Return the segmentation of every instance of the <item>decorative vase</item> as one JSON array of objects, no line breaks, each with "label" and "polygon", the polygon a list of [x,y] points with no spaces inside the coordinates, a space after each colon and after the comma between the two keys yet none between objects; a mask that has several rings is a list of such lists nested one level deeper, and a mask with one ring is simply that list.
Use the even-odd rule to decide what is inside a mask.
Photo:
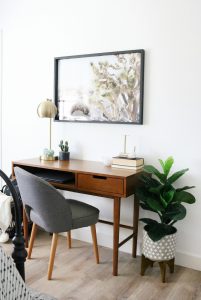
[{"label": "decorative vase", "polygon": [[52,149],[48,149],[46,147],[43,151],[43,155],[40,156],[40,159],[43,160],[50,161],[55,160],[54,151]]},{"label": "decorative vase", "polygon": [[70,152],[66,152],[60,151],[59,154],[59,160],[65,160],[65,161],[69,160],[70,156]]},{"label": "decorative vase", "polygon": [[146,258],[148,258],[153,261],[164,261],[169,260],[175,257],[176,245],[176,232],[172,234],[168,235],[167,235],[158,241],[154,242],[148,235],[146,230],[144,228],[143,232],[143,236],[142,253]]}]

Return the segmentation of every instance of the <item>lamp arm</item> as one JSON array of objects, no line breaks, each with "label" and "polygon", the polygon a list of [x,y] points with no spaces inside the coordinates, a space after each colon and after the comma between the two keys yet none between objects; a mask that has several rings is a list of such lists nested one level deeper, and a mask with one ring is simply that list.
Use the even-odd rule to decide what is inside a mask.
[{"label": "lamp arm", "polygon": [[52,128],[51,124],[52,126],[51,121],[51,117],[50,120],[50,134],[49,132],[50,138],[49,136],[50,140],[50,145],[49,149],[51,150],[51,138],[52,130],[51,126]]}]

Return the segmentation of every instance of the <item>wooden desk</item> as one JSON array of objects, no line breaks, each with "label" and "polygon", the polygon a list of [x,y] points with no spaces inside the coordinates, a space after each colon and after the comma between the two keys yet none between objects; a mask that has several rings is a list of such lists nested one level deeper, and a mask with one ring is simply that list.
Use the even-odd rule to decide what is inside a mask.
[{"label": "wooden desk", "polygon": [[[136,172],[132,170],[120,169],[116,169],[104,166],[102,163],[93,161],[76,160],[64,161],[43,161],[38,158],[29,159],[12,162],[12,175],[15,176],[13,167],[18,166],[34,174],[41,170],[42,171],[67,172],[73,174],[73,178],[70,182],[61,184],[62,183],[51,182],[52,185],[59,189],[83,193],[104,197],[112,198],[114,202],[113,209],[113,222],[110,222],[99,220],[100,222],[113,225],[113,275],[118,276],[118,249],[125,243],[132,238],[133,242],[132,256],[136,258],[138,228],[139,206],[139,202],[135,195],[133,221],[133,226],[128,226],[120,224],[120,209],[121,197],[125,198],[135,193],[135,189],[138,185],[140,172]],[[119,228],[122,227],[132,229],[132,234],[119,243]],[[27,220],[24,212],[23,218],[24,226],[24,235],[26,243],[26,246],[28,246]]]}]

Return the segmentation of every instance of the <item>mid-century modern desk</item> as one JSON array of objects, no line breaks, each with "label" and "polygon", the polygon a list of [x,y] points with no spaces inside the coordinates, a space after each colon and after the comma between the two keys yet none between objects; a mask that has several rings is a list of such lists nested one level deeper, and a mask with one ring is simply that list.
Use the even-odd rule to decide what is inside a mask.
[{"label": "mid-century modern desk", "polygon": [[[132,170],[122,169],[116,169],[104,166],[101,162],[79,160],[61,161],[58,160],[54,161],[44,161],[37,158],[29,159],[12,162],[12,175],[15,176],[13,167],[18,166],[34,174],[36,174],[41,171],[61,173],[65,172],[71,174],[71,181],[65,183],[49,182],[58,189],[64,190],[110,198],[112,198],[114,202],[113,209],[113,222],[110,222],[99,220],[100,222],[114,225],[113,226],[113,275],[118,276],[118,249],[125,243],[132,238],[133,242],[132,256],[136,258],[138,228],[139,206],[139,202],[136,196],[134,198],[134,203],[133,226],[129,226],[120,224],[120,208],[121,198],[127,198],[127,197],[135,194],[135,189],[138,185],[140,172],[136,172]],[[128,228],[132,230],[132,234],[119,243],[119,231],[120,227]],[[27,221],[25,213],[23,213],[24,231],[26,246],[28,246],[28,240]]]}]

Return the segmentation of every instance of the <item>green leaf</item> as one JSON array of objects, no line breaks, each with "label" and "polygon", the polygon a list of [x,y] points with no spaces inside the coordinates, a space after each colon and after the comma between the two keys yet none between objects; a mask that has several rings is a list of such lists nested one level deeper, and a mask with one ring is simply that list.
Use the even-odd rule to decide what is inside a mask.
[{"label": "green leaf", "polygon": [[145,165],[144,168],[145,172],[151,173],[152,174],[156,174],[154,175],[159,174],[161,173],[153,166],[151,165]]},{"label": "green leaf", "polygon": [[173,203],[169,205],[167,209],[165,214],[164,215],[165,218],[170,218],[170,219],[175,221],[182,220],[186,215],[186,209],[182,204],[178,203]]},{"label": "green leaf", "polygon": [[163,194],[163,198],[165,199],[167,203],[170,203],[173,199],[175,194],[175,190],[173,189],[172,189],[168,191]]},{"label": "green leaf", "polygon": [[149,192],[151,192],[151,193],[159,195],[161,190],[163,187],[163,185],[159,185],[158,187],[153,187],[149,188]]},{"label": "green leaf", "polygon": [[162,204],[164,208],[166,208],[168,204],[165,199],[164,199],[162,195],[160,195],[160,199]]},{"label": "green leaf", "polygon": [[146,199],[146,202],[149,207],[156,212],[160,211],[159,212],[164,210],[164,208],[159,201],[158,201],[154,198],[149,197],[149,198]]},{"label": "green leaf", "polygon": [[[156,212],[161,211],[165,210],[164,209],[163,205],[161,203],[160,197],[156,195],[151,194],[146,188],[142,187],[141,187],[136,190],[136,194],[140,201],[140,205],[142,203],[146,204],[146,209],[152,211]],[[140,206],[143,208],[145,208],[142,205]]]},{"label": "green leaf", "polygon": [[150,165],[145,165],[144,167],[144,171],[155,175],[157,177],[158,177],[161,182],[165,182],[166,178],[166,176],[158,171],[154,166]]},{"label": "green leaf", "polygon": [[155,213],[155,210],[151,209],[146,203],[140,202],[141,209],[142,208],[145,210],[151,211]]},{"label": "green leaf", "polygon": [[179,171],[175,173],[171,176],[168,178],[167,183],[170,184],[171,184],[181,177],[185,172],[189,170],[188,168],[186,169],[184,169]]},{"label": "green leaf", "polygon": [[149,197],[149,195],[145,189],[141,188],[137,188],[136,191],[136,196],[141,200],[139,201],[146,202],[147,197]]},{"label": "green leaf", "polygon": [[179,203],[183,202],[186,203],[191,204],[195,203],[196,199],[195,198],[191,193],[184,191],[179,191],[181,192],[177,192],[175,193],[174,202],[181,202]]},{"label": "green leaf", "polygon": [[184,186],[183,188],[179,188],[175,190],[178,192],[189,189],[194,188],[196,187],[194,186]]},{"label": "green leaf", "polygon": [[169,173],[172,166],[174,162],[174,161],[173,157],[168,157],[164,164],[164,172],[167,177]]},{"label": "green leaf", "polygon": [[148,225],[153,225],[157,223],[158,225],[158,222],[152,219],[148,218],[141,218],[140,221],[141,221]]},{"label": "green leaf", "polygon": [[157,223],[153,223],[155,224],[148,225],[147,229],[147,233],[151,239],[155,242],[158,241],[165,236],[171,234],[175,232],[175,228],[173,226],[165,224]]},{"label": "green leaf", "polygon": [[141,182],[143,182],[146,188],[149,187],[157,187],[161,185],[161,183],[157,180],[153,178],[149,175],[142,174],[140,178]]},{"label": "green leaf", "polygon": [[164,172],[164,163],[160,158],[159,161]]}]

